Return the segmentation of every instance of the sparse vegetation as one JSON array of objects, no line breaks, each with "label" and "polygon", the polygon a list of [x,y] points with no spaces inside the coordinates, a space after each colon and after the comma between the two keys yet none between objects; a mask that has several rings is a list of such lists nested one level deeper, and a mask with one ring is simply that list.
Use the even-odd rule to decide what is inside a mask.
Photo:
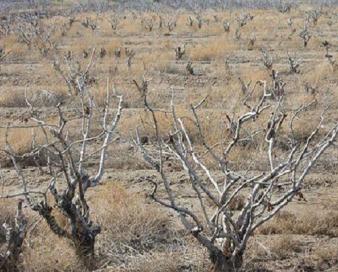
[{"label": "sparse vegetation", "polygon": [[[337,197],[338,192],[337,177],[338,152],[335,138],[338,118],[337,41],[335,30],[338,26],[337,1],[240,0],[236,1],[197,0],[123,1],[4,1],[0,3],[0,245],[0,271],[105,271],[129,272],[144,271],[256,271],[338,271],[337,243],[338,231]],[[285,167],[274,172],[284,161]],[[108,103],[107,94],[114,99]]]}]

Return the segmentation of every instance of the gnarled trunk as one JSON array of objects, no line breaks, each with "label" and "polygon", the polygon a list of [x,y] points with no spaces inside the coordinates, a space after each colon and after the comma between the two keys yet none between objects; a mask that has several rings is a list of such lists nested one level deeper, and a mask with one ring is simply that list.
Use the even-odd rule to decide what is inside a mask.
[{"label": "gnarled trunk", "polygon": [[77,256],[81,262],[87,269],[91,270],[95,269],[95,244],[96,236],[100,233],[101,229],[100,226],[96,225],[91,221],[87,218],[84,217],[73,203],[65,198],[60,201],[58,206],[70,222],[70,231],[62,228],[58,223],[52,213],[53,208],[49,206],[45,203],[41,203],[34,207],[39,213],[46,221],[52,231],[57,235],[61,237],[65,238],[69,240],[74,244],[75,250]]},{"label": "gnarled trunk", "polygon": [[212,263],[211,267],[210,272],[233,272],[237,271],[241,268],[243,263],[243,259],[242,254],[238,255],[233,259],[229,256],[224,255],[223,251],[218,251],[220,252],[210,254],[210,259]]},{"label": "gnarled trunk", "polygon": [[79,240],[73,241],[75,245],[76,253],[78,257],[81,262],[87,269],[92,270],[96,268],[95,255],[94,249],[95,241],[95,236],[88,235],[84,237],[78,237],[83,240]]}]

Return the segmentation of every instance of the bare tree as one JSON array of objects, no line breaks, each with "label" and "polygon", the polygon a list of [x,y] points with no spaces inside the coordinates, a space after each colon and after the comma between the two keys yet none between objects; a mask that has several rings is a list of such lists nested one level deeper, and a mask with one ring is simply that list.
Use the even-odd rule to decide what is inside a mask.
[{"label": "bare tree", "polygon": [[177,24],[177,18],[175,16],[171,17],[169,20],[168,18],[167,24],[167,28],[169,32],[171,32],[176,28]]},{"label": "bare tree", "polygon": [[270,90],[271,92],[271,98],[274,99],[278,100],[284,96],[285,94],[285,87],[286,83],[283,81],[279,75],[278,71],[277,71],[273,69],[271,72],[272,84],[272,86]]},{"label": "bare tree", "polygon": [[336,71],[338,67],[337,62],[336,64],[336,59],[334,57],[329,51],[331,47],[331,44],[327,41],[326,40],[322,42],[321,46],[325,48],[326,53],[325,54],[325,58],[327,59],[331,66],[334,71]]},{"label": "bare tree", "polygon": [[99,54],[100,58],[104,58],[107,54],[107,51],[103,46],[100,50]]},{"label": "bare tree", "polygon": [[238,79],[241,85],[241,90],[244,95],[248,94],[250,89],[250,84],[251,86],[252,81],[250,81],[246,84],[242,78],[240,76]]},{"label": "bare tree", "polygon": [[203,19],[200,13],[199,14],[198,13],[196,17],[198,28],[201,29],[203,24]]},{"label": "bare tree", "polygon": [[125,48],[125,54],[127,58],[127,63],[128,69],[130,69],[132,64],[132,60],[133,60],[136,54],[137,53],[133,50],[129,50],[128,48]]},{"label": "bare tree", "polygon": [[297,30],[294,26],[293,20],[290,16],[287,21],[287,22],[290,32],[288,36],[288,39],[292,39],[291,38],[297,31]]},{"label": "bare tree", "polygon": [[81,25],[85,27],[85,28],[89,28],[93,31],[95,31],[97,27],[97,20],[92,20],[91,18],[87,17],[86,18],[82,23],[81,21]]},{"label": "bare tree", "polygon": [[316,94],[317,90],[317,86],[313,85],[312,86],[309,82],[305,82],[304,86],[305,92],[313,95]]},{"label": "bare tree", "polygon": [[290,3],[283,2],[281,1],[278,7],[278,11],[282,13],[289,13],[291,11],[291,7],[292,7]]},{"label": "bare tree", "polygon": [[299,37],[303,39],[303,43],[304,47],[307,47],[308,43],[310,40],[312,36],[311,35],[309,31],[308,30],[307,25],[304,25],[304,29],[300,32]]},{"label": "bare tree", "polygon": [[42,55],[42,56],[46,57],[50,52],[54,51],[57,47],[57,43],[54,37],[57,31],[57,26],[53,25],[46,25],[41,19],[30,16],[26,16],[26,17],[18,19],[16,29],[16,33],[20,42],[26,44],[29,49],[33,48],[37,48]]},{"label": "bare tree", "polygon": [[192,62],[190,61],[189,61],[186,66],[186,70],[190,75],[194,75],[195,74]]},{"label": "bare tree", "polygon": [[237,27],[235,33],[235,40],[239,41],[241,38],[241,28],[239,27]]},{"label": "bare tree", "polygon": [[230,22],[226,21],[223,22],[223,27],[225,32],[230,32]]},{"label": "bare tree", "polygon": [[187,24],[191,27],[193,26],[194,22],[194,21],[193,17],[189,16],[188,16],[187,20]]},{"label": "bare tree", "polygon": [[317,23],[321,15],[321,11],[319,10],[311,10],[306,12],[306,22],[308,23],[312,23],[313,25],[317,25]]},{"label": "bare tree", "polygon": [[299,60],[298,60],[294,57],[290,56],[289,53],[287,53],[288,57],[289,67],[290,73],[296,73],[296,74],[300,73],[300,68],[299,70],[300,64]]},{"label": "bare tree", "polygon": [[[334,124],[323,136],[319,136],[319,131],[322,127],[324,115],[320,116],[320,120],[305,141],[297,140],[293,135],[293,123],[295,119],[306,107],[301,107],[293,113],[289,123],[290,130],[288,150],[284,153],[276,152],[276,142],[281,133],[281,128],[286,118],[286,114],[283,109],[283,96],[276,100],[270,100],[272,94],[268,92],[265,81],[257,81],[249,94],[245,96],[244,105],[249,109],[231,120],[234,132],[231,137],[218,144],[222,147],[220,150],[208,144],[203,130],[198,112],[205,99],[196,105],[191,105],[191,111],[199,137],[200,142],[192,141],[183,118],[178,117],[175,107],[173,94],[171,106],[172,129],[169,133],[169,142],[161,137],[159,125],[155,109],[150,106],[147,96],[147,88],[143,89],[142,96],[146,110],[149,111],[154,125],[154,131],[157,140],[155,144],[156,149],[142,145],[138,131],[135,142],[146,161],[160,174],[161,180],[158,182],[150,180],[154,188],[150,196],[155,202],[175,211],[178,215],[182,224],[200,244],[208,250],[213,267],[212,271],[222,272],[229,271],[237,271],[243,264],[243,256],[249,239],[257,228],[275,216],[280,210],[291,202],[295,197],[300,195],[305,178],[323,153],[335,142],[338,131],[338,123]],[[242,169],[229,162],[229,156],[248,138],[255,136],[265,141],[266,165],[265,170],[259,173],[248,168]],[[175,158],[185,171],[191,188],[190,194],[195,197],[198,204],[195,208],[181,201],[182,190],[175,187],[175,181],[170,178],[164,165],[167,157]],[[263,118],[270,110],[270,117],[265,126],[264,130],[250,132],[250,122]],[[214,167],[218,166],[218,173],[223,176],[218,178],[207,166],[206,154],[212,159]],[[231,205],[239,196],[245,196],[244,204],[236,210]],[[254,89],[261,89],[262,93],[256,102],[249,101]],[[256,157],[254,149],[252,158]],[[277,188],[282,188],[279,193]],[[200,145],[205,148],[202,151]]]},{"label": "bare tree", "polygon": [[[80,114],[76,117],[68,118],[64,109],[59,103],[56,108],[58,115],[58,124],[50,124],[40,118],[26,96],[26,100],[30,110],[30,127],[36,127],[45,138],[39,143],[33,138],[31,151],[22,155],[17,154],[8,140],[8,132],[12,127],[7,127],[5,152],[10,157],[21,183],[22,192],[11,195],[1,196],[6,198],[23,196],[31,209],[39,214],[46,222],[52,231],[57,235],[72,242],[75,248],[77,255],[86,267],[93,269],[95,260],[94,249],[96,236],[100,233],[101,228],[91,220],[90,209],[86,197],[87,190],[96,186],[100,183],[105,171],[105,163],[107,156],[107,148],[117,138],[114,138],[116,128],[122,114],[122,97],[114,94],[113,98],[118,100],[118,106],[114,113],[112,112],[110,91],[107,82],[107,93],[103,113],[99,113],[102,122],[100,131],[94,130],[95,118],[95,110],[93,96],[82,93],[79,98],[81,103]],[[33,182],[20,167],[20,161],[26,158],[40,158],[45,157],[45,165],[41,165],[42,170],[51,178],[45,189],[40,191],[31,190],[30,186]],[[78,119],[81,123],[80,136],[74,136],[70,140],[67,124]],[[86,167],[86,163],[90,159],[98,159],[98,169],[92,176]],[[53,213],[55,209],[59,210],[69,223],[69,228],[59,224]]]},{"label": "bare tree", "polygon": [[151,18],[144,18],[146,19],[142,19],[141,22],[141,23],[143,27],[146,31],[151,32],[153,30],[154,24],[153,19]]},{"label": "bare tree", "polygon": [[[76,95],[83,94],[86,87],[91,86],[95,82],[95,78],[90,75],[90,70],[93,64],[94,60],[95,52],[94,48],[91,53],[90,59],[88,63],[85,67],[82,67],[81,63],[73,57],[70,50],[64,57],[62,62],[55,58],[53,65],[54,70],[60,75],[68,87],[68,91],[69,95]],[[83,51],[83,57],[86,58],[88,57],[88,51]]]},{"label": "bare tree", "polygon": [[120,19],[119,18],[116,14],[111,14],[110,16],[106,17],[107,21],[109,22],[111,27],[113,31],[116,31],[118,27]]},{"label": "bare tree", "polygon": [[182,46],[178,46],[175,50],[176,60],[181,60],[182,58],[185,54],[185,44]]},{"label": "bare tree", "polygon": [[273,61],[272,57],[267,50],[268,49],[262,48],[261,49],[262,57],[262,61],[265,67],[269,70],[271,70],[273,66]]},{"label": "bare tree", "polygon": [[326,52],[325,57],[328,58],[332,57],[332,56],[329,52],[330,47],[331,49],[331,44],[326,40],[322,42],[321,46],[324,47]]},{"label": "bare tree", "polygon": [[255,17],[249,14],[245,13],[246,14],[242,14],[236,18],[237,22],[239,27],[243,27],[248,24],[248,22],[252,21],[254,18]]},{"label": "bare tree", "polygon": [[254,46],[256,41],[256,37],[255,33],[252,33],[249,39],[248,46],[248,50],[250,51],[254,49]]},{"label": "bare tree", "polygon": [[118,47],[114,49],[114,55],[116,58],[120,58],[121,56],[121,49],[122,48]]}]

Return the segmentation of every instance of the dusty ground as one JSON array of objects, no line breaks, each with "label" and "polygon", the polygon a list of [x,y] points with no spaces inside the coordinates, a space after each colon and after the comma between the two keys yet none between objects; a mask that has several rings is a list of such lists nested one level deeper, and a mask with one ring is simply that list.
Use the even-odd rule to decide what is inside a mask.
[{"label": "dusty ground", "polygon": [[[120,140],[110,148],[108,165],[103,186],[90,193],[90,201],[97,205],[96,196],[110,198],[109,191],[115,191],[114,183],[140,201],[134,206],[154,207],[156,214],[170,214],[169,219],[160,219],[171,225],[170,231],[165,230],[163,241],[157,236],[146,245],[138,246],[122,239],[121,245],[107,253],[105,241],[114,241],[105,229],[99,248],[105,257],[102,266],[102,271],[206,271],[207,255],[183,231],[173,215],[152,203],[146,196],[150,189],[147,179],[160,179],[144,162],[131,142],[137,125],[144,135],[154,135],[141,101],[132,80],[140,80],[143,75],[149,80],[151,104],[157,108],[168,108],[170,101],[172,88],[176,94],[175,100],[183,115],[191,102],[195,103],[208,95],[207,101],[200,113],[204,121],[210,142],[215,143],[222,136],[225,120],[223,114],[236,112],[241,94],[240,76],[245,82],[260,80],[269,80],[269,74],[262,62],[261,48],[266,48],[272,57],[274,68],[279,71],[286,85],[286,107],[292,110],[316,98],[319,104],[305,114],[305,121],[298,123],[297,132],[301,138],[316,124],[316,117],[329,102],[326,125],[337,119],[338,93],[338,69],[324,57],[326,52],[322,44],[326,39],[331,45],[330,54],[338,58],[338,18],[336,9],[324,9],[316,24],[308,24],[312,37],[305,48],[299,34],[303,29],[305,14],[311,7],[303,6],[284,15],[275,10],[235,10],[231,12],[220,12],[206,11],[202,13],[204,21],[201,29],[195,24],[189,27],[187,19],[190,14],[180,11],[177,16],[177,27],[170,32],[165,26],[160,30],[158,15],[151,13],[127,13],[118,15],[119,23],[116,30],[111,29],[108,19],[113,15],[107,12],[97,18],[95,14],[77,14],[73,25],[63,34],[62,24],[68,25],[68,19],[60,16],[42,20],[44,25],[57,26],[53,38],[57,49],[42,56],[36,47],[29,48],[18,39],[17,33],[0,36],[0,47],[10,53],[0,65],[0,126],[13,125],[25,125],[24,119],[28,112],[23,94],[26,89],[33,102],[38,106],[40,117],[46,120],[54,120],[56,115],[53,103],[44,99],[45,91],[51,91],[53,98],[62,100],[69,116],[76,115],[76,104],[67,94],[67,87],[58,73],[53,70],[53,62],[56,57],[64,66],[63,57],[71,52],[72,58],[80,62],[83,68],[89,62],[89,58],[83,59],[83,52],[96,48],[94,64],[89,73],[95,80],[91,87],[98,105],[102,102],[107,78],[114,83],[117,92],[123,95],[125,108],[119,130]],[[337,171],[338,161],[337,150],[333,149],[323,158],[308,178],[303,193],[306,200],[294,201],[277,220],[267,224],[251,240],[247,262],[247,271],[338,271],[338,194]],[[43,247],[39,235],[35,233],[27,244],[23,255],[26,263],[33,263],[27,271],[47,271],[42,268],[55,271],[76,270],[75,264],[64,256],[59,260],[66,265],[57,263],[58,254],[51,249],[48,267],[41,261],[32,261]],[[20,185],[14,171],[5,157],[1,155],[3,166],[1,170],[2,190],[6,192],[20,192]],[[180,169],[173,167],[170,174],[173,186],[187,192],[184,202],[194,206],[195,200],[190,197],[185,175]],[[29,146],[31,133],[29,129],[14,129],[9,139],[19,149]],[[46,185],[46,177],[40,175],[39,170],[29,165],[23,170],[30,178],[30,188],[41,188]],[[241,36],[236,40],[237,16],[248,12],[255,17],[240,29]],[[289,73],[288,54],[300,61],[299,73]],[[98,27],[93,31],[80,25],[88,17],[93,18]],[[186,53],[181,60],[175,60],[175,47],[186,46]],[[261,171],[265,161],[257,157],[252,171]],[[136,52],[129,68],[127,64],[126,49]],[[241,153],[232,161],[240,167],[246,167]],[[145,19],[153,21],[153,31],[148,31],[141,22]],[[196,75],[190,75],[185,68],[191,60]],[[230,32],[224,32],[223,20],[230,21]],[[0,133],[2,146],[5,129],[1,128]],[[102,57],[98,56],[102,47],[107,53]],[[163,117],[163,127],[169,126],[167,118]],[[121,48],[121,56],[117,57],[113,52]],[[78,124],[73,123],[70,130],[76,131]],[[253,45],[248,45],[253,35],[256,39]],[[153,218],[148,214],[143,221],[147,222]],[[292,26],[287,25],[290,17],[293,21]],[[90,167],[96,166],[94,161],[89,163]],[[163,264],[154,268],[155,263]],[[57,243],[57,237],[52,240]]]}]

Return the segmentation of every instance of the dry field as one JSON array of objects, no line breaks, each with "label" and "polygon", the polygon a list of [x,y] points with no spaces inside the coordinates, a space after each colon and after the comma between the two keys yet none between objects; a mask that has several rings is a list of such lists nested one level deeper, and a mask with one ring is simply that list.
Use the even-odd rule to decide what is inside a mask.
[{"label": "dry field", "polygon": [[[189,107],[206,98],[199,111],[200,120],[206,141],[213,147],[230,136],[228,119],[243,113],[242,100],[259,79],[272,85],[272,69],[276,71],[283,85],[284,98],[283,106],[288,113],[277,146],[276,156],[283,153],[287,147],[288,125],[292,115],[300,106],[310,104],[294,121],[294,138],[304,142],[316,126],[324,109],[325,120],[317,137],[321,137],[338,118],[338,49],[338,8],[301,5],[285,13],[274,9],[203,10],[198,13],[183,10],[173,11],[146,12],[127,10],[117,13],[84,11],[65,16],[60,13],[31,23],[28,19],[14,20],[18,12],[12,11],[11,31],[6,34],[6,19],[1,19],[4,26],[0,31],[0,148],[4,150],[7,126],[16,127],[8,130],[8,140],[18,154],[23,154],[32,150],[32,141],[43,142],[44,136],[38,128],[31,128],[30,111],[26,103],[25,92],[39,119],[55,124],[59,121],[56,104],[61,103],[66,116],[73,120],[66,124],[70,138],[79,136],[81,124],[75,117],[79,115],[79,104],[76,84],[67,86],[63,76],[75,77],[87,70],[86,83],[94,100],[95,115],[94,131],[100,131],[99,117],[105,102],[107,79],[114,88],[114,92],[123,96],[123,113],[116,132],[117,140],[109,146],[105,173],[101,185],[89,190],[87,198],[94,221],[99,223],[102,229],[96,241],[96,270],[124,272],[140,271],[208,271],[210,265],[207,252],[181,225],[175,213],[153,202],[149,197],[152,190],[148,180],[160,181],[160,175],[144,161],[134,142],[136,127],[149,149],[155,144],[156,140],[150,113],[145,110],[142,98],[133,81],[148,80],[148,98],[153,108],[163,110],[156,113],[160,135],[167,139],[172,122],[168,112],[173,94],[178,116],[185,120],[192,142],[200,149],[202,145]],[[302,188],[302,193],[272,219],[257,229],[249,241],[244,260],[244,271],[338,271],[338,152],[334,145],[323,155],[307,177]],[[20,271],[83,271],[71,244],[55,235],[37,213],[24,204],[24,213],[28,218],[28,229],[19,261]],[[259,172],[270,166],[264,150],[264,136],[254,138],[239,147],[228,158],[230,164],[237,169]],[[181,192],[181,202],[190,207],[198,206],[198,200],[193,197],[187,176],[178,162],[173,160],[164,164],[170,177],[172,187]],[[22,192],[22,186],[10,160],[4,151],[0,151],[1,196]],[[23,158],[20,162],[30,190],[46,189],[49,180],[31,160]],[[0,224],[13,220],[17,198],[0,199]],[[262,115],[262,120],[250,123],[250,128],[263,130],[269,115]],[[65,229],[69,224],[63,214],[54,208],[55,218]],[[98,166],[97,156],[86,162],[89,173]],[[219,175],[216,165],[207,157],[206,163],[215,176]],[[233,205],[234,210],[241,209],[245,200],[238,197]],[[301,32],[311,37],[305,47]],[[175,53],[179,46],[183,52],[179,58]],[[5,244],[4,234],[1,230],[0,243]],[[255,92],[252,99],[258,99],[261,93]],[[41,163],[46,163],[44,158],[39,158]]]}]

